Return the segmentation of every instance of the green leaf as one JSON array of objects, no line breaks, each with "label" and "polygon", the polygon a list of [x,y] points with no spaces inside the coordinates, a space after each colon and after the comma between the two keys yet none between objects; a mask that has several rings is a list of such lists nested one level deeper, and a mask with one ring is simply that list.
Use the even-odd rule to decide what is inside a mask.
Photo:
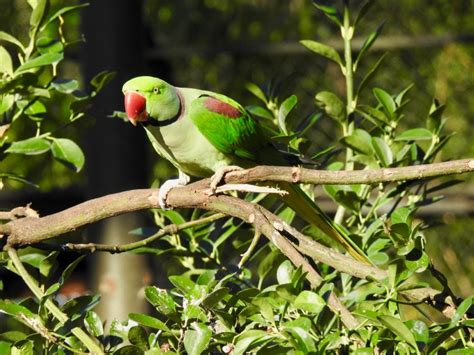
[{"label": "green leaf", "polygon": [[127,345],[120,348],[112,353],[115,355],[142,355],[144,354],[143,350],[136,346],[132,345]]},{"label": "green leaf", "polygon": [[0,41],[5,41],[13,44],[20,48],[24,53],[25,49],[22,43],[17,39],[13,36],[8,33],[4,32],[5,31],[0,31]]},{"label": "green leaf", "polygon": [[215,290],[205,297],[202,303],[205,307],[210,308],[212,308],[218,304],[229,292],[229,288],[225,287],[220,288]]},{"label": "green leaf", "polygon": [[308,332],[302,328],[298,327],[284,327],[284,330],[290,334],[295,340],[296,344],[296,348],[301,351],[305,354],[312,353],[316,353],[316,348],[314,340]]},{"label": "green leaf", "polygon": [[300,293],[296,298],[293,304],[295,308],[311,313],[318,314],[322,311],[326,304],[324,300],[321,296],[314,292],[305,290]]},{"label": "green leaf", "polygon": [[355,71],[357,67],[359,62],[367,51],[368,51],[380,34],[383,28],[384,24],[385,23],[383,23],[378,26],[378,28],[369,35],[362,46],[354,63],[354,69]]},{"label": "green leaf", "polygon": [[359,106],[357,110],[357,112],[361,114],[362,116],[370,121],[376,125],[383,128],[388,122],[389,124],[389,117],[382,111],[372,107],[368,106]]},{"label": "green leaf", "polygon": [[192,295],[196,289],[196,285],[192,280],[185,276],[181,276],[177,275],[178,276],[170,276],[169,279],[170,282],[181,291],[184,293],[182,294],[186,296],[188,295]]},{"label": "green leaf", "polygon": [[46,277],[49,277],[51,273],[55,271],[58,265],[56,261],[57,257],[60,253],[57,251],[53,251],[48,255],[40,261],[39,268],[40,274]]},{"label": "green leaf", "polygon": [[322,43],[310,40],[303,40],[299,42],[310,50],[320,55],[333,61],[342,66],[342,61],[340,56],[338,52],[333,48],[329,46]]},{"label": "green leaf", "polygon": [[262,90],[261,91],[260,87],[253,83],[247,83],[245,87],[249,91],[255,96],[260,99],[260,100],[266,104],[268,104],[268,102],[266,96]]},{"label": "green leaf", "polygon": [[414,336],[410,330],[401,320],[391,316],[387,315],[380,315],[376,317],[380,322],[395,334],[405,341],[416,350],[418,350],[417,344]]},{"label": "green leaf", "polygon": [[0,301],[0,313],[4,313],[12,316],[19,317],[23,314],[23,315],[33,319],[37,318],[38,317],[27,308],[23,306],[16,303],[11,303],[1,300]]},{"label": "green leaf", "polygon": [[362,129],[355,129],[351,135],[342,138],[341,142],[345,145],[355,150],[356,151],[366,155],[372,155],[373,151],[372,144],[371,145],[372,138],[370,134],[366,131]]},{"label": "green leaf", "polygon": [[391,117],[392,117],[396,109],[396,105],[394,100],[390,94],[383,90],[379,88],[374,88],[373,91],[374,95],[379,103],[381,104],[389,115]]},{"label": "green leaf", "polygon": [[111,80],[115,77],[116,73],[114,72],[106,71],[102,71],[91,79],[90,83],[94,88],[95,93],[101,91],[104,86]]},{"label": "green leaf", "polygon": [[41,101],[37,100],[30,105],[28,107],[25,111],[25,114],[29,116],[34,116],[29,118],[31,118],[35,120],[37,119],[33,118],[34,117],[39,117],[47,112],[47,110],[45,106]]},{"label": "green leaf", "polygon": [[150,286],[145,288],[145,297],[152,305],[156,307],[158,311],[166,315],[176,312],[176,306],[175,302],[171,296],[166,290],[160,289],[154,286]]},{"label": "green leaf", "polygon": [[384,53],[371,68],[366,74],[362,80],[357,90],[356,97],[357,98],[366,86],[371,80],[375,75],[380,67],[381,64],[385,58],[387,54],[388,53]]},{"label": "green leaf", "polygon": [[341,20],[341,16],[338,11],[336,7],[324,4],[319,4],[318,1],[313,1],[313,5],[323,12],[328,18],[340,27],[342,26]]},{"label": "green leaf", "polygon": [[49,6],[49,1],[47,0],[37,0],[36,6],[34,6],[30,19],[30,24],[32,28],[36,28],[40,26],[43,20]]},{"label": "green leaf", "polygon": [[409,320],[405,322],[405,323],[408,328],[412,333],[414,335],[415,339],[418,343],[427,344],[430,340],[429,328],[428,327],[423,321],[417,320]]},{"label": "green leaf", "polygon": [[72,6],[68,6],[60,8],[60,9],[48,18],[45,22],[43,26],[43,28],[56,19],[65,14],[74,10],[89,6],[89,3],[85,3],[81,4]]},{"label": "green leaf", "polygon": [[144,351],[148,349],[148,339],[146,331],[143,327],[139,326],[135,326],[131,328],[130,329],[128,333],[128,339],[132,345],[133,345]]},{"label": "green leaf", "polygon": [[64,47],[63,43],[53,38],[47,37],[42,37],[37,40],[36,44],[38,51],[41,54],[54,53],[61,53],[64,51]]},{"label": "green leaf", "polygon": [[2,97],[1,95],[0,108],[0,114],[2,114],[6,112],[12,107],[15,102],[14,95],[3,95]]},{"label": "green leaf", "polygon": [[277,279],[279,284],[286,284],[291,282],[294,269],[293,264],[288,260],[284,260],[280,265],[277,270]]},{"label": "green leaf", "polygon": [[73,321],[80,318],[90,310],[92,309],[98,304],[100,297],[99,295],[88,295],[86,296],[80,296],[70,300],[64,304],[61,308],[71,319]]},{"label": "green leaf", "polygon": [[460,305],[457,307],[454,315],[451,320],[450,325],[450,327],[454,327],[458,325],[459,322],[467,311],[470,309],[473,304],[474,299],[474,295],[471,295],[462,301]]},{"label": "green leaf", "polygon": [[288,132],[286,122],[287,117],[292,110],[293,110],[297,103],[297,97],[294,95],[292,95],[286,99],[285,100],[281,105],[279,109],[278,116],[278,124],[281,130],[284,134],[288,134]]},{"label": "green leaf", "polygon": [[386,144],[385,140],[379,137],[372,137],[371,143],[374,150],[376,154],[376,156],[380,161],[381,162],[383,167],[387,167],[393,163],[393,155],[391,150],[387,143]]},{"label": "green leaf", "polygon": [[51,148],[52,153],[55,158],[60,161],[66,164],[66,166],[72,166],[77,173],[83,168],[85,162],[85,158],[83,153],[80,147],[73,141],[68,139],[62,138],[54,138]]},{"label": "green leaf", "polygon": [[44,153],[50,150],[51,146],[48,140],[41,137],[34,137],[29,139],[13,142],[9,148],[4,151],[7,153],[20,154],[31,155],[35,155]]},{"label": "green leaf", "polygon": [[167,325],[160,320],[156,318],[144,314],[136,313],[130,313],[129,315],[129,319],[134,321],[144,326],[160,330],[167,332],[171,332],[171,331]]},{"label": "green leaf", "polygon": [[[360,210],[361,205],[361,201],[358,195],[354,191],[338,190],[332,195],[332,196],[336,202],[342,205],[350,210],[355,212]],[[331,189],[330,189],[326,191],[331,191]]]},{"label": "green leaf", "polygon": [[92,311],[88,311],[84,319],[84,324],[86,327],[89,333],[96,337],[102,336],[104,334],[103,329],[103,325],[101,320],[97,313],[96,313]]},{"label": "green leaf", "polygon": [[410,270],[416,273],[420,273],[424,271],[428,268],[430,262],[430,258],[429,257],[425,252],[420,250],[416,248],[415,248],[406,255],[405,260],[405,264],[408,270]]},{"label": "green leaf", "polygon": [[195,322],[191,325],[192,329],[186,330],[184,337],[184,346],[187,354],[194,355],[198,355],[204,352],[207,348],[210,341],[212,335],[212,331],[204,324]]},{"label": "green leaf", "polygon": [[346,111],[345,106],[340,98],[333,93],[328,91],[323,91],[316,94],[315,99],[316,105],[326,113],[330,117],[339,122],[345,121],[346,117]]},{"label": "green leaf", "polygon": [[365,15],[367,14],[374,3],[374,1],[372,0],[368,0],[363,4],[355,18],[354,23],[352,27],[356,27],[360,20],[362,20]]},{"label": "green leaf", "polygon": [[18,67],[15,72],[15,75],[17,75],[28,70],[36,68],[53,64],[58,62],[62,60],[64,56],[63,53],[47,53],[31,59]]},{"label": "green leaf", "polygon": [[246,110],[253,115],[256,116],[272,120],[273,118],[273,116],[271,112],[270,112],[266,109],[260,106],[254,105],[249,105],[251,106],[246,106]]},{"label": "green leaf", "polygon": [[407,207],[402,207],[397,209],[392,213],[391,218],[392,224],[402,223],[406,223],[407,225],[411,226],[413,219],[413,215],[414,211],[411,209]]},{"label": "green leaf", "polygon": [[0,173],[0,179],[7,179],[21,183],[37,188],[39,187],[38,185],[26,179],[22,176],[12,173]]},{"label": "green leaf", "polygon": [[398,135],[395,139],[395,141],[403,141],[422,140],[431,140],[433,136],[433,134],[428,129],[422,128],[413,128],[415,129],[410,129],[405,131]]},{"label": "green leaf", "polygon": [[0,46],[0,73],[5,73],[11,76],[13,73],[13,66],[11,57],[8,51],[2,46]]},{"label": "green leaf", "polygon": [[61,286],[65,284],[65,283],[72,273],[77,266],[86,256],[87,255],[82,255],[77,258],[65,268],[61,275],[59,282],[59,283]]},{"label": "green leaf", "polygon": [[233,351],[233,355],[245,354],[255,346],[264,344],[264,343],[272,340],[275,336],[271,335],[266,332],[262,330],[254,329],[250,329],[252,330],[247,330],[242,332],[237,336],[234,349]]},{"label": "green leaf", "polygon": [[72,93],[78,89],[79,85],[78,81],[76,80],[71,80],[57,79],[51,83],[52,87],[56,90],[62,93],[68,94]]},{"label": "green leaf", "polygon": [[429,113],[427,121],[427,127],[431,132],[435,133],[439,133],[442,123],[442,116],[446,107],[445,105],[441,105],[436,99],[433,99],[433,101],[429,111]]}]

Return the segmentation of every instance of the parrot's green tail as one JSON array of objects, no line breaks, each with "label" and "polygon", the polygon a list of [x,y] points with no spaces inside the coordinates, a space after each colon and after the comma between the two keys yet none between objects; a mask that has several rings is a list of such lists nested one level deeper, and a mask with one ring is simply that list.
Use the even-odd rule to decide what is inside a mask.
[{"label": "parrot's green tail", "polygon": [[330,237],[340,243],[343,247],[346,250],[357,260],[368,264],[372,264],[368,258],[364,253],[346,234],[346,233],[333,222],[315,203],[298,185],[292,184],[285,182],[279,182],[278,184],[281,189],[289,192],[280,198],[302,218],[318,228]]}]

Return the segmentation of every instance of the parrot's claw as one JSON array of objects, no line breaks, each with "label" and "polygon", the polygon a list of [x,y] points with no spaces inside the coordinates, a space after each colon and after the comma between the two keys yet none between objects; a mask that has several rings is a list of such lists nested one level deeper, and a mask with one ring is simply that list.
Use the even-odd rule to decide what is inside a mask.
[{"label": "parrot's claw", "polygon": [[210,188],[210,195],[214,195],[216,192],[217,187],[221,182],[226,174],[230,172],[244,170],[242,167],[230,165],[231,166],[225,166],[217,170],[213,176],[211,177]]},{"label": "parrot's claw", "polygon": [[169,192],[176,187],[185,186],[190,182],[190,177],[180,171],[178,179],[170,179],[164,182],[160,187],[158,194],[158,203],[161,209],[166,210],[172,209],[172,207],[168,206],[167,202],[166,202]]}]

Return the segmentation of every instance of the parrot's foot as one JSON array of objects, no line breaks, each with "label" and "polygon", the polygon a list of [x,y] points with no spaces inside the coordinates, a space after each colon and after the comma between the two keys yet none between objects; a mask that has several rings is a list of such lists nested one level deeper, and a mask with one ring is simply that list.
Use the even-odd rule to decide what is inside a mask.
[{"label": "parrot's foot", "polygon": [[210,195],[214,195],[216,192],[217,187],[221,182],[226,174],[230,172],[244,170],[244,169],[238,166],[228,165],[230,166],[225,166],[217,170],[213,176],[211,177],[210,188]]},{"label": "parrot's foot", "polygon": [[158,202],[160,207],[164,210],[168,210],[173,209],[168,206],[166,202],[167,196],[171,190],[177,187],[183,186],[187,185],[190,181],[190,177],[180,171],[178,179],[170,179],[164,182],[160,187],[158,194]]}]

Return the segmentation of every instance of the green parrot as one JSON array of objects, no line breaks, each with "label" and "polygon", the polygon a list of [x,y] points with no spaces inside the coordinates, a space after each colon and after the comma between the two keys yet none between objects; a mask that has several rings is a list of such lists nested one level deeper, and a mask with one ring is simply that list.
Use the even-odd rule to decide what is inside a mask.
[{"label": "green parrot", "polygon": [[[179,170],[179,178],[166,181],[160,188],[158,199],[161,207],[166,208],[166,196],[172,188],[185,185],[190,182],[190,177],[212,177],[211,190],[215,188],[226,172],[243,168],[248,168],[258,165],[273,165],[286,166],[301,163],[296,156],[279,151],[265,136],[260,126],[239,103],[226,96],[212,92],[196,89],[175,87],[158,78],[147,76],[140,76],[127,81],[122,88],[125,98],[125,110],[128,118],[133,125],[141,123],[158,154],[172,163]],[[298,215],[317,227],[329,236],[337,241],[356,259],[366,263],[370,262],[360,249],[315,203],[310,197],[295,184],[279,182],[278,187],[289,193],[281,197]]]}]

